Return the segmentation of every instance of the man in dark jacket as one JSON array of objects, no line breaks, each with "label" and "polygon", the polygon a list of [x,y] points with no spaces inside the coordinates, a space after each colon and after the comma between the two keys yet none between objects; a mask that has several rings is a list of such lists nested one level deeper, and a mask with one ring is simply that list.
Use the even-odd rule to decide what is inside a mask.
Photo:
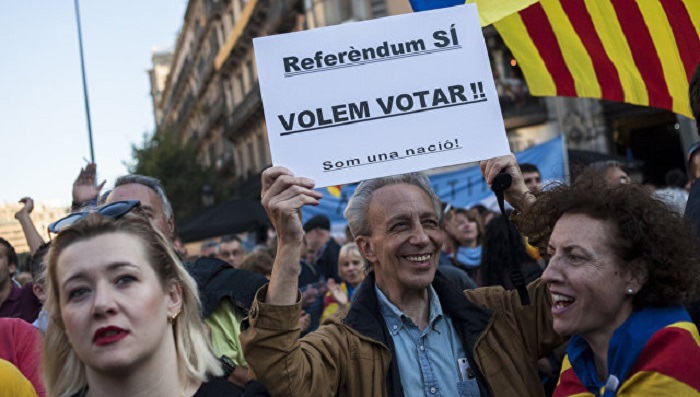
[{"label": "man in dark jacket", "polygon": [[316,215],[307,221],[303,226],[307,248],[315,252],[315,261],[312,263],[319,269],[326,280],[333,278],[337,282],[341,282],[338,271],[338,258],[340,250],[340,246],[333,238],[330,234],[330,220],[324,215]]}]

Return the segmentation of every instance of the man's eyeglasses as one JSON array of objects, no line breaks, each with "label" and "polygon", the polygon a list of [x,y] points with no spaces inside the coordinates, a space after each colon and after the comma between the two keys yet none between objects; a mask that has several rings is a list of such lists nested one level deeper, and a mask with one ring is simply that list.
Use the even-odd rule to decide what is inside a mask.
[{"label": "man's eyeglasses", "polygon": [[139,200],[125,200],[123,201],[118,201],[92,209],[73,213],[59,220],[52,223],[48,226],[48,231],[51,233],[58,233],[62,229],[75,223],[85,218],[90,212],[98,212],[102,215],[113,219],[117,219],[129,212],[134,208],[141,205]]}]

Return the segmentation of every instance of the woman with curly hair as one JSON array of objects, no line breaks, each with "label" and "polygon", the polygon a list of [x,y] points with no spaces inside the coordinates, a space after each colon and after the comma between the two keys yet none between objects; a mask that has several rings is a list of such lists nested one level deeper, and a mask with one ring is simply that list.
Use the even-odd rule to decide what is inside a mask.
[{"label": "woman with curly hair", "polygon": [[697,295],[700,288],[700,258],[694,232],[684,219],[647,193],[642,186],[632,184],[609,187],[599,178],[584,175],[571,186],[559,186],[543,192],[529,208],[518,216],[518,224],[525,235],[541,235],[540,249],[545,248],[549,263],[541,278],[548,284],[552,302],[553,327],[559,334],[571,336],[555,396],[600,396],[629,395],[680,396],[700,394],[700,351],[698,331],[683,306]]},{"label": "woman with curly hair", "polygon": [[88,212],[75,213],[50,225],[49,229],[59,234],[52,241],[46,273],[47,293],[46,306],[50,319],[45,336],[43,364],[47,394],[51,396],[204,396],[235,395],[241,391],[224,379],[210,377],[222,375],[221,365],[213,353],[200,316],[200,305],[195,282],[187,273],[175,254],[168,240],[154,228],[136,201],[118,201]]},{"label": "woman with curly hair", "polygon": [[513,154],[481,162],[482,173],[490,185],[501,172],[509,173],[513,182],[504,196],[520,212],[514,219],[520,231],[550,259],[542,277],[550,291],[554,331],[571,337],[555,396],[677,396],[700,395],[700,336],[683,305],[697,297],[700,290],[700,255],[695,234],[688,223],[640,186],[632,184],[609,187],[597,176],[578,177],[573,186],[560,186],[547,190],[536,197],[526,189]]}]

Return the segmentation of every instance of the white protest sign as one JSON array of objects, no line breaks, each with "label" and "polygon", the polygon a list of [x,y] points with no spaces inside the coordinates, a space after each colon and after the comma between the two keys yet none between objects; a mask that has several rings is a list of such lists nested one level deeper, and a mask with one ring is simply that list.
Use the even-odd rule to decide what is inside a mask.
[{"label": "white protest sign", "polygon": [[314,178],[317,187],[344,184],[377,177],[475,161],[510,153],[487,53],[475,4],[428,11],[254,39],[255,54],[273,164],[288,167],[297,175]]}]

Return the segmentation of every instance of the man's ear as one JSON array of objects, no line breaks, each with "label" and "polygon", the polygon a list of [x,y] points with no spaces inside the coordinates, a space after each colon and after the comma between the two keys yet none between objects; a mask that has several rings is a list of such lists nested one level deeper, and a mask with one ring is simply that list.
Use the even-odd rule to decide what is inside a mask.
[{"label": "man's ear", "polygon": [[33,282],[32,287],[33,292],[39,301],[43,304],[45,301],[46,297],[46,293],[43,284],[38,283],[34,283]]},{"label": "man's ear", "polygon": [[14,275],[15,271],[16,271],[17,265],[14,263],[10,264],[9,264],[8,268],[10,275]]},{"label": "man's ear", "polygon": [[374,252],[374,248],[368,236],[357,236],[355,241],[363,257],[373,264],[376,260],[376,253]]}]

